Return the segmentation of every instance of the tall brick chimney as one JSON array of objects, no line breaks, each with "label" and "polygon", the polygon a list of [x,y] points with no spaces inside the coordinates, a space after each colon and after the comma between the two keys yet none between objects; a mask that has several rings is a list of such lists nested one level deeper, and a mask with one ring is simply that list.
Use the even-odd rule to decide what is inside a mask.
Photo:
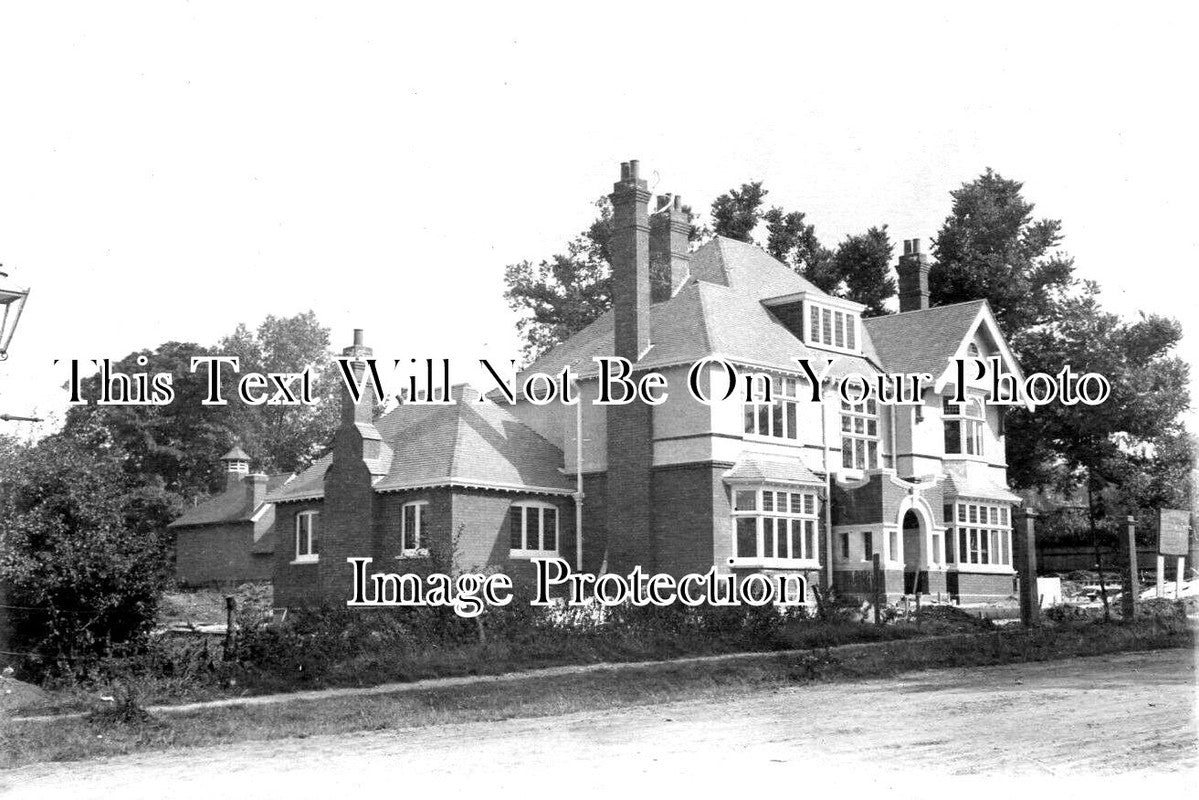
[{"label": "tall brick chimney", "polygon": [[247,501],[251,509],[258,509],[263,503],[265,498],[268,479],[268,475],[261,473],[252,473],[245,480],[246,485]]},{"label": "tall brick chimney", "polygon": [[690,213],[683,207],[680,195],[659,196],[657,208],[650,218],[650,234],[649,239],[651,300],[656,303],[669,299],[689,277],[689,238],[691,226]]},{"label": "tall brick chimney", "polygon": [[[373,410],[376,397],[369,384],[364,389],[357,404],[354,403],[348,392],[342,392],[342,409],[341,420],[343,425],[359,423],[369,424],[373,422]],[[352,345],[343,349],[342,355],[347,357],[370,358],[373,354],[372,349],[364,345],[363,329],[354,329]],[[350,366],[355,376],[355,380],[360,385],[367,366],[362,362],[351,362]]]},{"label": "tall brick chimney", "polygon": [[612,195],[614,229],[610,244],[612,263],[612,296],[615,331],[615,355],[636,363],[650,346],[650,310],[651,298],[649,274],[649,234],[648,205],[650,197],[646,182],[639,178],[639,162],[633,160],[621,164],[621,180],[614,184]]},{"label": "tall brick chimney", "polygon": [[[646,572],[653,572],[656,559],[652,523],[653,407],[634,398],[631,403],[606,407],[606,496],[605,543],[585,545],[583,553],[601,553],[609,571],[626,573],[639,564]],[[614,353],[636,364],[650,346],[650,304],[649,250],[650,230],[648,216],[649,193],[645,182],[639,178],[637,160],[621,164],[621,181],[615,184],[611,197],[614,209],[614,229],[611,243],[614,319]]]},{"label": "tall brick chimney", "polygon": [[928,257],[920,252],[921,242],[920,238],[903,241],[904,254],[900,257],[897,265],[900,312],[923,310],[929,308],[929,292],[928,279],[930,268]]},{"label": "tall brick chimney", "polygon": [[[346,559],[359,556],[377,557],[380,534],[375,525],[375,497],[372,482],[386,472],[391,456],[373,422],[374,391],[368,383],[356,404],[343,387],[340,425],[333,438],[331,463],[324,475],[324,498],[321,513],[320,553],[318,566],[321,601],[338,604],[348,599],[352,583],[352,571]],[[343,356],[369,358],[373,351],[365,345],[362,329],[355,329],[352,345],[343,349]],[[365,363],[350,363],[359,386],[366,369]]]}]

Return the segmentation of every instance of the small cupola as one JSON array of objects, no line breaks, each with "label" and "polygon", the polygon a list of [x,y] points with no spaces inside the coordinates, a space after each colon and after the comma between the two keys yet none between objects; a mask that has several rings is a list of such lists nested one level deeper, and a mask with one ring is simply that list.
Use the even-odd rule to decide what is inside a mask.
[{"label": "small cupola", "polygon": [[250,456],[239,446],[235,446],[220,459],[223,465],[226,478],[226,489],[233,488],[240,484],[243,478],[249,474]]}]

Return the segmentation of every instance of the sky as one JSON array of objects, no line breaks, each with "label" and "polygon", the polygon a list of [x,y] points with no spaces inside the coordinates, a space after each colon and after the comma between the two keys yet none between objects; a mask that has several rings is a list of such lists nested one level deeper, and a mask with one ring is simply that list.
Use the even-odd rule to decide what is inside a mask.
[{"label": "sky", "polygon": [[625,159],[638,158],[653,187],[705,210],[716,195],[747,180],[764,180],[771,203],[805,211],[825,244],[885,222],[893,240],[934,236],[951,208],[949,192],[990,167],[1023,183],[1038,215],[1060,219],[1079,277],[1099,281],[1107,307],[1122,314],[1163,313],[1183,320],[1182,357],[1199,362],[1195,325],[1196,215],[1196,10],[1179,5],[971,4],[553,4],[186,3],[8,4],[0,7],[0,264],[32,292],[0,376],[0,413],[47,415],[41,428],[3,422],[13,434],[51,431],[65,409],[65,369],[53,360],[114,358],[170,340],[214,343],[238,325],[313,309],[340,349],[360,327],[380,358],[506,359],[519,356],[514,316],[502,298],[504,265],[548,256],[588,225]]}]

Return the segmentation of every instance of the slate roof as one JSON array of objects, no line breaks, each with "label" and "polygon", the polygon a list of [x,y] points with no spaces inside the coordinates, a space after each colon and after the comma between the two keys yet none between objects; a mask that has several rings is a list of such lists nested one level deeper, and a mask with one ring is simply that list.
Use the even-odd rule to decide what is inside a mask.
[{"label": "slate roof", "polygon": [[937,378],[948,368],[948,360],[954,356],[980,311],[986,304],[986,300],[977,300],[933,308],[864,319],[863,322],[881,365],[888,372],[926,372]]},{"label": "slate roof", "polygon": [[977,477],[970,478],[964,466],[951,462],[946,462],[944,468],[947,478],[943,487],[947,497],[952,496],[1019,503],[1024,500],[1003,485],[985,478]]},{"label": "slate roof", "polygon": [[[574,491],[574,478],[559,471],[564,464],[562,451],[521,422],[501,405],[478,402],[479,394],[469,387],[457,386],[453,390],[455,405],[401,405],[376,421],[375,427],[392,453],[388,469],[374,484],[375,491],[382,492],[411,488],[452,485],[511,490],[537,490],[566,493]],[[327,454],[287,485],[268,495],[268,501],[283,502],[323,497],[324,475],[333,458]]]},{"label": "slate roof", "polygon": [[[244,484],[239,484],[206,499],[195,506],[186,510],[180,517],[170,523],[168,527],[178,527],[219,524],[234,522],[248,522],[261,507],[252,507],[247,497],[247,490]],[[285,485],[293,476],[288,472],[268,476],[267,487],[267,495]]]},{"label": "slate roof", "polygon": [[234,446],[231,450],[221,457],[221,461],[230,460],[235,460],[250,461],[250,456],[239,446]]},{"label": "slate roof", "polygon": [[[833,374],[854,370],[870,373],[877,371],[870,342],[864,341],[864,357],[809,348],[762,304],[763,300],[804,292],[819,296],[825,293],[755,245],[717,236],[692,254],[691,276],[671,299],[651,305],[651,348],[638,363],[638,367],[656,368],[677,364],[690,364],[714,354],[754,366],[794,372],[800,371],[795,358],[821,359],[832,354],[839,358]],[[614,347],[613,313],[608,311],[587,327],[539,358],[526,369],[554,374],[572,363],[579,375],[590,376],[597,372],[592,357],[613,355]]]},{"label": "slate roof", "polygon": [[742,481],[756,483],[764,482],[823,486],[825,482],[800,461],[796,459],[784,460],[775,459],[755,454],[743,456],[724,476],[725,480],[732,482]]}]

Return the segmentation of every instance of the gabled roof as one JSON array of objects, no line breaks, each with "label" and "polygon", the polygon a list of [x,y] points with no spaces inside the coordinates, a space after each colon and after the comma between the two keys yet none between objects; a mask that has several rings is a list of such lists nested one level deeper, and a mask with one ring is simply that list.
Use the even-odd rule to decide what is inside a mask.
[{"label": "gabled roof", "polygon": [[229,460],[235,460],[250,461],[250,456],[239,446],[234,446],[231,450],[221,457],[220,460],[224,461]]},{"label": "gabled roof", "polygon": [[[253,508],[245,483],[240,484],[211,496],[193,507],[188,509],[178,518],[170,523],[168,527],[177,527],[220,524],[234,522],[250,522],[257,512],[261,510],[261,505]],[[282,473],[268,476],[267,487],[267,495],[285,485],[294,476],[290,473]]]},{"label": "gabled roof", "polygon": [[[438,486],[461,486],[504,490],[567,493],[574,491],[574,480],[560,471],[564,464],[562,451],[513,416],[506,408],[492,403],[480,403],[478,393],[464,385],[453,388],[454,405],[400,405],[374,423],[384,443],[392,452],[388,469],[372,486],[378,492]],[[323,497],[324,475],[333,458],[326,454],[287,486],[267,496],[270,501],[283,502]]]},{"label": "gabled roof", "polygon": [[[710,356],[719,356],[752,366],[798,372],[797,358],[838,358],[837,371],[859,370],[868,373],[874,372],[872,348],[868,340],[863,342],[864,357],[810,348],[775,317],[761,301],[802,292],[818,297],[825,293],[755,245],[717,236],[692,254],[690,279],[669,299],[650,306],[651,347],[637,365],[645,369],[678,364],[690,364]],[[610,310],[591,324],[536,360],[527,370],[555,374],[572,363],[578,375],[593,376],[597,370],[592,358],[614,354],[614,317]]]},{"label": "gabled roof", "polygon": [[943,373],[966,337],[970,334],[981,311],[986,305],[986,300],[975,300],[962,303],[864,319],[863,322],[882,367],[887,372],[928,373],[936,377]]}]

